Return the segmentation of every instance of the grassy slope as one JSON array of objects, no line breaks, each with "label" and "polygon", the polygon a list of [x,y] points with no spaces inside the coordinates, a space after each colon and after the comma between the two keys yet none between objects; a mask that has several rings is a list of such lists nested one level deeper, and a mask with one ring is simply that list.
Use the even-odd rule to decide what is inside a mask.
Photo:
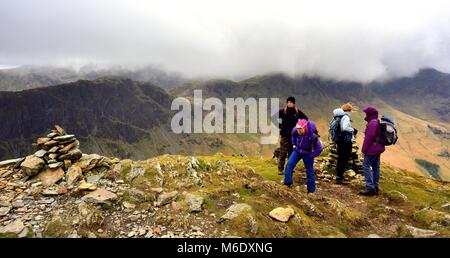
[{"label": "grassy slope", "polygon": [[[125,201],[136,205],[136,210],[145,210],[152,214],[148,226],[164,225],[168,231],[188,230],[193,226],[199,227],[206,236],[220,237],[225,231],[227,236],[254,237],[366,237],[370,234],[377,234],[383,237],[397,237],[410,236],[404,230],[407,225],[438,231],[436,237],[450,237],[448,210],[444,210],[441,206],[450,200],[450,183],[428,178],[383,164],[380,183],[381,193],[378,197],[363,197],[356,194],[364,185],[362,178],[354,180],[347,186],[340,186],[317,177],[317,193],[313,196],[306,195],[304,169],[299,164],[294,175],[294,187],[288,188],[280,184],[281,176],[277,175],[276,162],[272,159],[255,156],[251,157],[239,157],[217,154],[212,156],[196,156],[195,176],[192,171],[192,157],[176,155],[165,155],[145,160],[122,160],[104,175],[108,178],[121,179],[132,186],[119,195],[119,204],[107,209],[95,209],[95,212],[103,215],[105,219],[103,225],[95,225],[90,228],[77,228],[79,234],[85,236],[102,228],[104,233],[98,233],[100,237],[117,237],[121,231],[130,230],[123,228],[130,220],[127,215],[122,214],[122,228],[117,226],[111,213],[123,212],[121,202]],[[65,237],[75,229],[71,222],[79,216],[76,207],[61,215],[60,222],[48,224],[44,233],[45,237]],[[164,182],[162,186],[165,192],[176,190],[181,194],[176,201],[182,208],[175,212],[170,204],[154,210],[153,203],[157,198],[151,188],[159,186],[159,182]],[[252,207],[250,211],[244,212],[234,219],[221,222],[219,219],[233,203],[246,203]],[[289,207],[294,208],[295,214],[287,223],[275,221],[267,214],[276,207]],[[184,197],[188,193],[204,197],[203,212],[189,213],[189,206]],[[131,181],[127,177],[133,167],[143,167],[145,171],[144,175]],[[256,234],[252,233],[248,215],[252,216],[258,230]],[[67,198],[59,198],[60,202],[71,200],[80,196],[72,195]],[[141,194],[136,195],[136,190],[142,190]],[[0,234],[0,238],[9,236]]]},{"label": "grassy slope", "polygon": [[[318,187],[319,189],[318,195],[321,197],[331,198],[335,197],[349,208],[349,213],[353,212],[354,218],[350,213],[348,218],[344,218],[344,223],[339,226],[340,221],[336,221],[332,219],[323,221],[325,225],[320,225],[320,227],[340,229],[344,231],[349,230],[357,230],[353,232],[348,231],[344,233],[356,236],[361,236],[365,234],[370,227],[364,229],[359,231],[353,227],[360,222],[357,217],[365,217],[366,219],[372,217],[383,217],[383,211],[378,210],[385,205],[389,205],[399,209],[403,209],[402,214],[398,214],[400,217],[405,216],[406,219],[410,219],[407,214],[415,214],[417,210],[426,207],[431,207],[434,209],[439,210],[441,206],[450,200],[450,192],[446,189],[442,190],[442,186],[449,185],[437,180],[428,179],[414,174],[408,171],[394,168],[388,165],[382,165],[382,171],[381,188],[384,194],[379,198],[369,199],[356,196],[356,190],[363,185],[362,181],[346,190],[328,183],[320,183]],[[278,182],[284,177],[276,174],[277,170],[273,160],[257,157],[229,157],[224,159],[236,166],[250,166],[260,175],[267,180]],[[392,191],[399,191],[406,195],[408,199],[408,203],[398,204],[393,204],[397,201],[392,197]],[[417,222],[416,226],[429,227],[431,222],[417,216],[412,219],[411,223]],[[300,165],[298,169],[296,177],[304,184],[304,180],[301,180],[298,172],[304,175],[303,169],[299,169]],[[352,206],[352,202],[357,202],[362,200],[362,205],[356,205]],[[382,230],[390,231],[386,228]]]},{"label": "grassy slope", "polygon": [[[382,195],[373,198],[361,197],[355,193],[364,186],[362,180],[353,181],[350,186],[345,187],[318,180],[316,196],[312,199],[306,196],[304,186],[305,182],[303,169],[298,165],[294,178],[295,185],[299,185],[300,189],[283,187],[279,182],[283,177],[278,175],[275,161],[269,158],[257,157],[239,157],[227,156],[219,153],[213,156],[197,156],[200,166],[198,170],[203,179],[203,186],[187,184],[185,165],[191,158],[183,156],[170,156],[166,155],[139,162],[125,161],[124,178],[131,165],[140,165],[146,167],[146,176],[144,180],[138,180],[133,184],[144,191],[147,186],[145,180],[153,180],[155,175],[154,166],[159,163],[164,171],[174,171],[178,176],[174,177],[163,171],[166,191],[175,190],[186,191],[203,196],[205,200],[205,209],[221,217],[233,202],[246,203],[253,207],[252,211],[242,214],[238,218],[213,226],[217,230],[229,230],[230,234],[245,237],[252,237],[249,231],[246,215],[251,214],[258,224],[259,233],[256,237],[365,237],[369,234],[375,233],[385,237],[398,237],[405,224],[439,231],[438,236],[450,236],[450,230],[443,226],[432,227],[433,222],[442,220],[442,205],[450,201],[450,192],[447,183],[427,178],[383,164],[381,183]],[[274,208],[291,206],[298,215],[294,217],[287,223],[276,222],[267,215]],[[395,191],[399,191],[406,196],[407,200],[400,200]],[[215,174],[218,170],[225,171],[224,167],[232,168],[229,173]],[[178,200],[185,208],[186,204],[182,197]],[[430,211],[419,211],[426,207],[432,207]],[[310,209],[312,203],[316,211]]]}]

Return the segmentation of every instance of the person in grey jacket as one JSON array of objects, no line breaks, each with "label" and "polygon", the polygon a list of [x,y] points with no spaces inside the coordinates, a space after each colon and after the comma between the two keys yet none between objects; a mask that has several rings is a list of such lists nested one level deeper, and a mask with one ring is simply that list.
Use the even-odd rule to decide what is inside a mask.
[{"label": "person in grey jacket", "polygon": [[350,117],[353,107],[350,103],[346,103],[340,108],[335,109],[333,112],[334,117],[341,117],[340,123],[340,127],[342,132],[340,139],[336,141],[338,156],[337,166],[336,173],[336,184],[348,184],[349,182],[345,180],[343,175],[346,170],[352,152],[352,148],[353,136],[357,134],[357,129],[352,127]]}]

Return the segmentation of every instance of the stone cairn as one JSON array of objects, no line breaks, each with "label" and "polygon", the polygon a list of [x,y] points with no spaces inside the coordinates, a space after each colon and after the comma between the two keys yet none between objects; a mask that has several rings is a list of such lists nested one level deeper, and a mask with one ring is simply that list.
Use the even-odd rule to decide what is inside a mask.
[{"label": "stone cairn", "polygon": [[[356,173],[361,174],[363,173],[362,166],[362,161],[363,159],[358,151],[360,149],[357,145],[355,140],[353,140],[351,157],[348,164],[347,168],[352,170]],[[326,166],[334,168],[338,167],[337,166],[338,154],[336,145],[335,143],[331,141],[329,145],[329,153],[327,158],[326,159]]]},{"label": "stone cairn", "polygon": [[78,160],[82,157],[82,153],[79,148],[80,143],[73,134],[67,134],[64,129],[57,125],[55,125],[55,129],[53,130],[45,137],[38,138],[36,143],[33,144],[37,151],[32,155],[27,156],[20,166],[25,176],[33,176],[39,173],[44,169],[51,169],[56,170],[59,168],[66,170],[70,167],[72,163]]},{"label": "stone cairn", "polygon": [[[31,144],[37,149],[34,154],[20,158],[0,161],[0,168],[9,166],[13,169],[20,169],[21,174],[32,187],[47,188],[44,192],[48,195],[51,193],[56,194],[53,188],[63,189],[60,194],[72,189],[77,185],[79,186],[75,189],[92,191],[98,188],[94,184],[100,177],[96,174],[106,171],[121,160],[116,158],[112,159],[96,154],[83,154],[79,148],[80,143],[73,134],[68,134],[59,126],[55,124],[55,129],[45,136],[37,139],[36,143]],[[57,183],[59,184],[52,188]]]}]

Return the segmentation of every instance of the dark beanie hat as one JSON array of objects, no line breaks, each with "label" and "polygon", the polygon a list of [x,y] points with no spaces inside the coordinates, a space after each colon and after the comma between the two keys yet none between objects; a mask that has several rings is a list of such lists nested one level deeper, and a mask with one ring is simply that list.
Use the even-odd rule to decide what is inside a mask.
[{"label": "dark beanie hat", "polygon": [[295,98],[291,96],[287,98],[287,102],[291,101],[292,102],[295,104]]}]

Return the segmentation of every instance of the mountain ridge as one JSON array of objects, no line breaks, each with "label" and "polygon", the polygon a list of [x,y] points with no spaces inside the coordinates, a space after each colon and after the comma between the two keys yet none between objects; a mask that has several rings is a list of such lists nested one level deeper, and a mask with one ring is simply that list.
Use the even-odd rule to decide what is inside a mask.
[{"label": "mountain ridge", "polygon": [[[271,156],[276,145],[259,145],[259,135],[243,134],[230,135],[224,134],[173,134],[170,129],[170,118],[173,112],[169,110],[171,100],[176,97],[185,97],[192,99],[193,89],[203,89],[203,98],[216,97],[223,100],[227,97],[280,98],[282,106],[286,97],[291,95],[296,96],[298,106],[316,122],[324,141],[326,141],[329,120],[333,109],[348,101],[360,107],[374,103],[383,114],[394,114],[394,120],[400,121],[400,140],[398,145],[389,148],[385,158],[393,165],[407,168],[412,171],[427,175],[427,171],[415,162],[416,159],[425,159],[433,163],[441,165],[441,173],[448,181],[450,177],[450,165],[448,159],[439,154],[448,152],[449,140],[444,134],[437,135],[429,128],[450,128],[444,120],[424,119],[417,120],[415,115],[398,108],[393,101],[381,97],[369,87],[360,84],[326,81],[319,78],[301,77],[295,78],[282,74],[272,74],[259,76],[236,82],[229,80],[204,80],[191,81],[183,87],[173,89],[166,92],[155,85],[137,82],[121,77],[104,77],[93,81],[83,80],[67,84],[18,92],[0,92],[0,98],[7,109],[2,108],[0,117],[5,121],[0,131],[0,138],[5,140],[0,144],[0,157],[4,159],[19,156],[29,152],[31,148],[28,144],[33,133],[39,135],[54,124],[61,124],[78,134],[85,144],[86,151],[122,157],[143,159],[165,153],[191,155],[197,154],[204,155],[220,152],[230,155],[237,153],[256,155]],[[42,125],[37,129],[33,127],[35,123],[21,118],[31,119],[36,110],[26,105],[23,98],[33,100],[36,94],[38,101],[30,101],[45,107],[40,110],[36,118],[46,122],[35,122]],[[353,113],[354,126],[362,132],[357,139],[360,145],[365,124],[361,112]],[[58,105],[67,101],[65,115],[70,118],[68,124],[59,122],[64,116],[57,116]],[[51,106],[43,100],[48,96],[48,92],[59,92],[56,97],[51,95]],[[437,72],[430,70],[420,76],[424,77]],[[54,118],[45,121],[49,113]],[[72,100],[74,92],[77,97],[77,101]],[[101,83],[102,87],[89,87]],[[31,128],[21,128],[29,123]],[[88,92],[94,89],[99,92]],[[17,103],[21,103],[17,111]],[[160,103],[159,98],[165,99]],[[118,88],[113,85],[122,85]]]}]

